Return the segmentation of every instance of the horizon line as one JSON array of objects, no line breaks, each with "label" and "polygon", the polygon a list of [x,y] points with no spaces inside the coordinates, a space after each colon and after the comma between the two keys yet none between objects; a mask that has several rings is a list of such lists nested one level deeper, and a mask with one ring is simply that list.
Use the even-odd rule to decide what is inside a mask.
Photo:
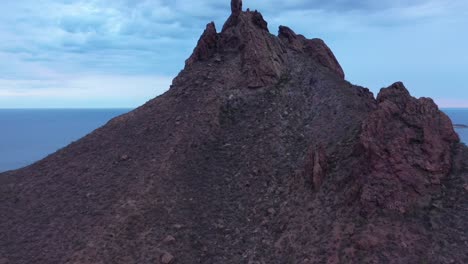
[{"label": "horizon line", "polygon": [[[94,110],[98,110],[103,109],[101,110],[120,109],[135,109],[141,106],[136,106],[138,107],[9,107],[3,108],[5,107],[0,107],[0,110],[80,110],[85,109]],[[464,106],[456,107],[458,106],[454,106],[452,107],[437,107],[441,110],[446,109],[446,110],[455,109],[468,109],[468,106]]]}]

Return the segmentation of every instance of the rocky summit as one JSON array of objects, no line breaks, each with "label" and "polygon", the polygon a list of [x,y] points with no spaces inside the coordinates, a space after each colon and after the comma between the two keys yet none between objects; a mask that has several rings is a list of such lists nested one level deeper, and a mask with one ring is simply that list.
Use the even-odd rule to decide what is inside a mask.
[{"label": "rocky summit", "polygon": [[450,120],[429,98],[413,98],[403,84],[398,82],[382,90],[375,98],[369,90],[346,81],[343,69],[327,45],[321,39],[309,39],[282,25],[277,36],[269,32],[267,23],[258,11],[243,11],[241,0],[231,2],[232,13],[219,33],[213,23],[208,24],[190,58],[167,92],[129,113],[114,119],[94,132],[36,163],[23,169],[0,174],[0,264],[32,263],[71,264],[100,263],[269,263],[468,263],[468,149],[461,144]]}]

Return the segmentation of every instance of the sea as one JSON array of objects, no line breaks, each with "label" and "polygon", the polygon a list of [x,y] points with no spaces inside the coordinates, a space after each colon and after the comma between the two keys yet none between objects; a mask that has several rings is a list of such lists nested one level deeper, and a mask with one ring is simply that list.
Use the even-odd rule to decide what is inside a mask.
[{"label": "sea", "polygon": [[11,170],[23,167],[31,164],[62,148],[86,135],[105,124],[111,119],[132,110],[130,109],[0,109],[0,172]]},{"label": "sea", "polygon": [[[31,164],[62,148],[88,134],[97,128],[103,125],[113,118],[123,114],[133,109],[0,109],[0,172],[17,169]],[[461,124],[468,125],[468,108],[464,109],[454,109],[442,109],[452,120],[454,124]],[[463,142],[468,145],[468,128],[457,128],[456,130]]]},{"label": "sea", "polygon": [[[466,125],[468,126],[468,108],[448,108],[446,109],[440,109],[444,112],[450,117],[453,123],[453,124]],[[468,128],[455,128],[455,130],[459,135],[462,142],[468,145]]]}]

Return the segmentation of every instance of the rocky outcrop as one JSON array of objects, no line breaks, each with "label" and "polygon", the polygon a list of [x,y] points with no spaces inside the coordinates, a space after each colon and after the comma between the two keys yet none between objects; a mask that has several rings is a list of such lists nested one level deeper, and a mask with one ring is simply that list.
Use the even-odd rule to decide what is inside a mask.
[{"label": "rocky outcrop", "polygon": [[244,81],[243,85],[252,88],[268,87],[276,84],[284,72],[284,53],[279,41],[268,32],[267,24],[260,13],[256,11],[250,12],[244,12],[237,17],[235,22],[225,24],[224,28],[220,35],[220,46],[224,51],[235,52],[240,56],[240,71],[243,77]]},{"label": "rocky outcrop", "polygon": [[294,50],[305,54],[310,57],[316,61],[320,64],[326,67],[343,79],[345,78],[344,72],[336,58],[330,49],[323,40],[317,38],[313,39],[307,39],[301,35],[297,35],[294,31],[289,28],[284,26],[280,26],[278,35],[281,40],[286,43],[288,47]]},{"label": "rocky outcrop", "polygon": [[217,51],[217,38],[218,38],[215,25],[212,21],[211,23],[207,24],[206,28],[199,40],[197,45],[189,59],[186,60],[186,66],[190,66],[194,63],[198,61],[202,61],[211,58]]},{"label": "rocky outcrop", "polygon": [[451,171],[453,146],[460,141],[457,135],[454,131],[450,119],[440,111],[432,100],[427,98],[416,99],[411,96],[402,83],[396,83],[391,86],[382,90],[377,97],[378,107],[362,125],[362,133],[360,139],[368,167],[362,176],[363,186],[361,199],[364,203],[403,212],[414,206],[427,203],[433,193],[440,191],[441,182],[446,178]]},{"label": "rocky outcrop", "polygon": [[231,9],[232,15],[237,16],[242,12],[242,0],[232,0],[231,3]]},{"label": "rocky outcrop", "polygon": [[313,189],[317,191],[319,190],[326,176],[327,172],[327,162],[325,150],[322,145],[318,147],[316,147],[309,149],[308,153],[304,167],[304,177],[311,182]]},{"label": "rocky outcrop", "polygon": [[267,23],[258,11],[242,11],[242,1],[231,1],[232,13],[219,33],[213,23],[208,24],[192,55],[167,92],[129,113],[114,119],[104,126],[43,160],[20,170],[0,174],[0,263],[28,264],[33,263],[227,263],[467,263],[468,183],[468,149],[458,141],[450,121],[429,98],[414,99],[400,82],[382,90],[376,99],[368,89],[347,82],[340,66],[327,46],[320,39],[309,40],[286,27],[280,27],[279,37],[269,34]]},{"label": "rocky outcrop", "polygon": [[197,62],[215,58],[218,63],[221,58],[221,54],[231,53],[239,57],[240,61],[238,66],[233,71],[237,70],[242,77],[243,81],[242,85],[251,88],[256,88],[272,86],[277,83],[283,73],[282,64],[284,61],[282,48],[278,40],[269,34],[267,24],[260,13],[256,11],[241,12],[242,8],[242,1],[231,1],[232,13],[229,19],[225,24],[221,33],[216,33],[216,29],[214,23],[208,24],[191,56],[186,62],[187,68]]},{"label": "rocky outcrop", "polygon": [[278,37],[292,49],[299,52],[303,50],[303,41],[306,38],[301,35],[297,35],[293,30],[288,27],[284,26],[280,26],[279,29],[278,33]]},{"label": "rocky outcrop", "polygon": [[327,45],[321,39],[307,39],[301,35],[297,35],[289,28],[281,26],[279,32],[279,37],[277,38],[270,34],[268,30],[268,25],[261,14],[257,11],[250,11],[242,12],[242,1],[231,1],[232,13],[223,27],[222,32],[217,34],[214,23],[208,24],[206,30],[202,35],[192,55],[186,62],[186,66],[190,66],[199,61],[203,61],[211,58],[215,58],[219,61],[222,54],[228,53],[235,54],[240,57],[239,70],[244,81],[242,85],[251,88],[271,87],[277,84],[289,72],[285,68],[285,64],[288,63],[285,54],[289,48],[302,53],[333,72],[344,79],[344,73],[340,65]]}]

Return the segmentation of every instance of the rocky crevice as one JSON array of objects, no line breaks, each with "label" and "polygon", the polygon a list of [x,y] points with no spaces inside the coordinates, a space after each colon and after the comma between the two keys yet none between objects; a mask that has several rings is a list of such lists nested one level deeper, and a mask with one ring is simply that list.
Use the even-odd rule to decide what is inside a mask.
[{"label": "rocky crevice", "polygon": [[309,149],[304,166],[303,172],[303,176],[306,180],[312,184],[312,190],[318,191],[323,183],[325,179],[328,172],[328,166],[327,161],[326,152],[323,146],[314,147]]}]

